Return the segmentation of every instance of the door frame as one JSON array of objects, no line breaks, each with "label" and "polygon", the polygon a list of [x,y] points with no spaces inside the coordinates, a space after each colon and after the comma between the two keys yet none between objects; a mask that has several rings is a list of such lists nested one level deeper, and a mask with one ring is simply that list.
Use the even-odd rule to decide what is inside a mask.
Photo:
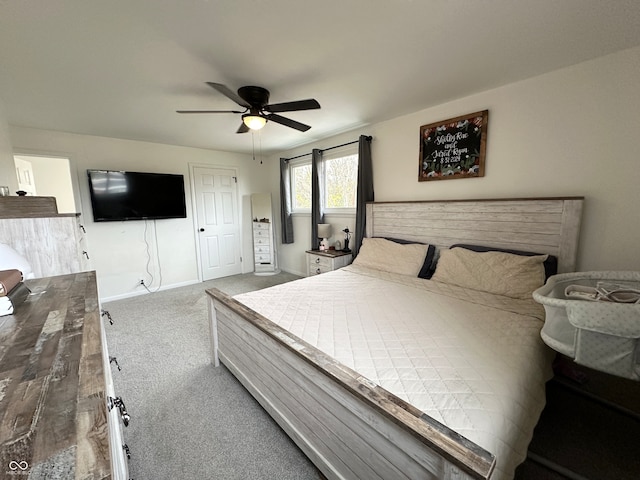
[{"label": "door frame", "polygon": [[189,173],[189,180],[191,197],[193,232],[195,241],[197,265],[198,281],[203,283],[203,271],[200,240],[200,235],[198,235],[198,215],[197,206],[198,204],[196,196],[195,179],[194,168],[218,169],[231,170],[236,178],[236,191],[237,219],[239,227],[239,248],[241,260],[241,272],[244,273],[244,253],[243,246],[244,242],[243,238],[242,217],[242,206],[240,202],[240,194],[238,170],[236,166],[214,164],[194,163],[188,163]]},{"label": "door frame", "polygon": [[[85,179],[81,177],[81,173],[78,170],[75,158],[76,154],[72,152],[52,150],[44,150],[22,147],[13,145],[11,160],[12,167],[14,164],[14,157],[17,156],[62,158],[68,160],[69,170],[73,196],[76,210],[76,213],[84,214],[82,198],[83,187],[86,187],[88,193],[88,185]],[[14,166],[13,170],[16,183],[18,182],[16,171]],[[85,214],[82,218],[86,218]]]}]

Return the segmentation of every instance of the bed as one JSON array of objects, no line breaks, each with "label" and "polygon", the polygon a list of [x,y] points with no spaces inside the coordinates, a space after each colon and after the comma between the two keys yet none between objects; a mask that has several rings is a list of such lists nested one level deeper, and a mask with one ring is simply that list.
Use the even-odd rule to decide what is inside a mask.
[{"label": "bed", "polygon": [[[513,279],[493,285],[495,277],[503,278],[501,255],[512,259],[512,253],[480,252],[452,246],[464,244],[542,254],[514,260],[533,264],[538,273],[548,254],[557,260],[558,273],[574,271],[583,202],[580,197],[479,200],[431,202],[379,202],[367,204],[367,239],[353,266],[231,298],[217,289],[208,290],[213,363],[223,362],[328,479],[432,479],[510,478],[523,458],[544,403],[545,383],[550,377],[553,354],[539,338],[545,310],[526,293],[530,287]],[[438,258],[431,280],[405,272],[415,258],[435,250]],[[497,275],[462,280],[459,268],[474,265],[473,272],[491,272],[472,263],[498,257]],[[379,266],[380,251],[371,246],[400,254],[386,255],[390,267]],[[409,259],[405,265],[395,259]],[[511,294],[514,284],[519,294]]]}]

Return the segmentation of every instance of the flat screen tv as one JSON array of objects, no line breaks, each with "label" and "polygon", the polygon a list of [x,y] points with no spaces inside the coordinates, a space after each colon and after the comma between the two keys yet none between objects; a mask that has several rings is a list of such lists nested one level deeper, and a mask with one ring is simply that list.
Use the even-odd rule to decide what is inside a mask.
[{"label": "flat screen tv", "polygon": [[87,170],[94,221],[97,222],[181,218],[186,218],[186,211],[184,181],[183,175],[175,174],[149,173],[121,171],[93,170]]}]

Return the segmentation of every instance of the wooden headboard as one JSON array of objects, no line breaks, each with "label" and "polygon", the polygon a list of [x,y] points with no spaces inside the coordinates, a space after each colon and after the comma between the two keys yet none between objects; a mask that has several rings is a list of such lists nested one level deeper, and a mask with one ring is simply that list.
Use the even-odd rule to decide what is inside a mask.
[{"label": "wooden headboard", "polygon": [[385,202],[372,202],[367,204],[366,237],[392,237],[432,244],[441,250],[457,243],[464,243],[550,254],[558,257],[558,273],[575,271],[579,235],[584,197],[554,197],[542,198],[431,201]]}]

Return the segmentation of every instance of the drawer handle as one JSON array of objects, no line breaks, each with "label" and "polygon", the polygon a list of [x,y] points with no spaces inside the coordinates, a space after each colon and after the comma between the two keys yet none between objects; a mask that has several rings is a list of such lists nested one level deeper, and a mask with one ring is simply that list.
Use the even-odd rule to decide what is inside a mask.
[{"label": "drawer handle", "polygon": [[110,356],[109,359],[109,363],[115,363],[116,367],[117,367],[118,371],[121,371],[121,368],[118,362],[116,357],[114,356]]},{"label": "drawer handle", "polygon": [[108,410],[111,411],[112,409],[117,407],[120,413],[124,425],[126,428],[129,424],[130,419],[130,415],[127,413],[125,404],[120,396],[114,398],[109,396],[108,399]]},{"label": "drawer handle", "polygon": [[316,274],[320,274],[321,273],[321,269],[319,268],[316,269]]},{"label": "drawer handle", "polygon": [[109,311],[103,309],[102,311],[101,309],[101,316],[107,316],[108,320],[111,325],[113,325],[113,321],[111,316],[109,312]]},{"label": "drawer handle", "polygon": [[320,263],[320,258],[316,258],[315,263],[318,263],[316,264]]}]

